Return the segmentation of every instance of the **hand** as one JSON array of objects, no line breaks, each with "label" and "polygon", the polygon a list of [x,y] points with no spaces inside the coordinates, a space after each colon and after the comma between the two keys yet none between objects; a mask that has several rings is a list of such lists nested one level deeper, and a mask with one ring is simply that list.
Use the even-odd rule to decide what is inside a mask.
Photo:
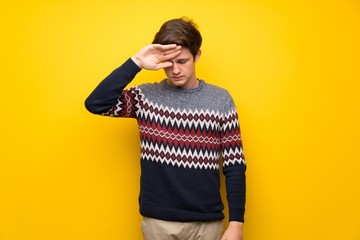
[{"label": "hand", "polygon": [[240,222],[231,221],[221,240],[243,240],[243,224],[244,223]]},{"label": "hand", "polygon": [[149,70],[157,70],[162,68],[166,68],[172,66],[172,64],[169,60],[174,58],[181,53],[181,46],[174,44],[163,45],[159,44],[151,44],[146,46],[140,50],[137,54],[132,57],[132,60],[141,68]]}]

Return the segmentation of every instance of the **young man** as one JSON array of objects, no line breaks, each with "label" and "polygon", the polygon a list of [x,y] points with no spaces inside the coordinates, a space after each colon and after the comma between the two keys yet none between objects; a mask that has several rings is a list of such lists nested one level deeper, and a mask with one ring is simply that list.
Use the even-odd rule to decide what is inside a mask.
[{"label": "young man", "polygon": [[[195,63],[200,59],[202,38],[194,23],[184,18],[166,21],[156,35],[152,44],[146,46],[103,80],[86,100],[85,105],[90,112],[106,116],[135,118],[139,124],[141,151],[141,173],[139,202],[140,212],[143,217],[142,228],[145,240],[185,239],[222,240],[241,240],[245,207],[245,163],[236,108],[230,95],[226,90],[209,84],[197,78],[195,72]],[[125,88],[141,69],[152,70],[164,69],[167,78],[159,83],[147,84]],[[229,226],[223,235],[223,208],[219,188],[219,164],[222,164],[226,182],[227,199],[229,210]],[[220,163],[220,154],[224,160]]]}]

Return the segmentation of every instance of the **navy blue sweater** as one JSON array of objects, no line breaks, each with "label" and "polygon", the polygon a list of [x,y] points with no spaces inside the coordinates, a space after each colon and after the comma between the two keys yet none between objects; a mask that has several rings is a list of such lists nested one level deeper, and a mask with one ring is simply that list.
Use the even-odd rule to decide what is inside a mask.
[{"label": "navy blue sweater", "polygon": [[190,89],[183,89],[172,87],[164,80],[158,83],[144,84],[124,89],[141,69],[130,59],[121,66],[115,70],[101,82],[85,101],[86,108],[92,113],[106,116],[135,118],[139,124],[141,151],[141,173],[139,202],[141,215],[163,220],[187,222],[192,221],[207,221],[224,219],[223,206],[220,194],[219,168],[221,163],[226,182],[227,199],[229,210],[229,221],[244,221],[245,201],[245,173],[246,167],[244,158],[238,118],[236,108],[232,99],[227,91],[216,86],[208,84],[201,79],[198,88]]}]

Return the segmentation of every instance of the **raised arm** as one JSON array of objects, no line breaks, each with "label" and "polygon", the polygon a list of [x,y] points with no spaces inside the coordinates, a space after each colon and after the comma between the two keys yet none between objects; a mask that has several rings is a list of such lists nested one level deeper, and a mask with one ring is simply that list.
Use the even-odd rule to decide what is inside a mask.
[{"label": "raised arm", "polygon": [[123,65],[116,69],[99,84],[93,91],[86,100],[85,103],[87,110],[95,114],[104,114],[116,105],[123,92],[124,88],[129,84],[141,69],[156,70],[170,66],[173,64],[168,61],[181,53],[181,46],[174,44],[165,45],[155,44],[151,44],[144,47],[131,58],[126,61]]},{"label": "raised arm", "polygon": [[87,98],[85,101],[85,106],[88,111],[95,114],[103,114],[110,110],[114,106],[115,106],[122,94],[124,89],[132,80],[141,69],[135,64],[133,60],[129,59],[124,63],[120,67],[116,69],[102,81],[98,85]]}]

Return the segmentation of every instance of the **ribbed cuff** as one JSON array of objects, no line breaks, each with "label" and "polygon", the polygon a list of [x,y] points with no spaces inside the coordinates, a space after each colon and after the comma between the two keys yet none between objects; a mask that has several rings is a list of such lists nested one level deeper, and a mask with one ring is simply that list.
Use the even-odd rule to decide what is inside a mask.
[{"label": "ribbed cuff", "polygon": [[138,66],[136,64],[130,57],[121,67],[121,68],[125,69],[127,73],[128,73],[132,80],[134,78],[137,73],[141,71],[141,68]]},{"label": "ribbed cuff", "polygon": [[229,221],[233,221],[244,222],[244,218],[245,210],[231,210],[229,213]]}]

